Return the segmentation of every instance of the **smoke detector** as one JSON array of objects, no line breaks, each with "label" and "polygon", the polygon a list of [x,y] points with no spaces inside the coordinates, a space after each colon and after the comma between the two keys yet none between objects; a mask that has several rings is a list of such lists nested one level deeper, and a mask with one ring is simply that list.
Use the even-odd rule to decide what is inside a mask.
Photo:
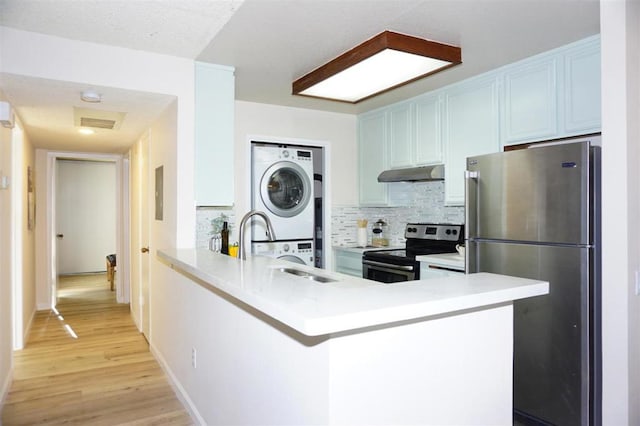
[{"label": "smoke detector", "polygon": [[87,89],[89,90],[84,90],[81,94],[81,100],[85,102],[92,103],[100,103],[101,101],[101,94],[100,94],[95,91],[91,89]]}]

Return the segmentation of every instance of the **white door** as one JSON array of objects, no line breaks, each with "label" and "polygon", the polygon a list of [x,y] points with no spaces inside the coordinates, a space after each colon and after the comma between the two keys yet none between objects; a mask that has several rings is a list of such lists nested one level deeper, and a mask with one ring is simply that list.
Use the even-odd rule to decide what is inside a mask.
[{"label": "white door", "polygon": [[149,162],[149,135],[147,132],[140,141],[141,155],[141,170],[140,189],[141,193],[140,202],[140,245],[137,252],[140,257],[141,309],[142,331],[148,341],[150,338],[150,323],[149,286],[149,228],[151,221],[149,214],[149,199],[150,195],[149,190],[150,171]]},{"label": "white door", "polygon": [[115,162],[58,159],[57,164],[56,195],[56,233],[58,237],[57,270],[59,275],[105,271],[107,255],[116,253],[116,232],[117,211],[116,198],[117,194],[116,167]]},{"label": "white door", "polygon": [[149,339],[149,288],[148,284],[149,278],[149,254],[141,250],[149,246],[149,196],[148,192],[149,184],[149,157],[148,153],[149,147],[149,135],[145,134],[132,150],[132,154],[130,163],[131,169],[131,185],[130,189],[131,199],[131,275],[132,279],[131,292],[131,306],[132,314],[136,323],[147,339]]}]

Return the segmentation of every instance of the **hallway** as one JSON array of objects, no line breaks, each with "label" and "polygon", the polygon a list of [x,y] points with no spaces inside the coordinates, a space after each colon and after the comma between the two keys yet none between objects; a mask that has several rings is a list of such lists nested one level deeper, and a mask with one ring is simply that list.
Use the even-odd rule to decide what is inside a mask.
[{"label": "hallway", "polygon": [[147,342],[134,325],[127,305],[116,304],[114,292],[110,291],[105,274],[62,277],[59,282],[58,312],[42,311],[36,314],[24,350],[15,352],[13,382],[3,408],[0,424],[7,426],[43,424],[140,425],[187,425],[194,424],[174,393],[164,373],[150,352]]}]

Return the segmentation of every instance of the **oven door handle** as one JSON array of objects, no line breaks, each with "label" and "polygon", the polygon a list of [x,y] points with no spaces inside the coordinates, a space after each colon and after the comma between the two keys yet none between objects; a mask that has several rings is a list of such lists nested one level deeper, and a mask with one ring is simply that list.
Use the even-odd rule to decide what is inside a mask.
[{"label": "oven door handle", "polygon": [[414,266],[398,265],[388,264],[380,262],[368,260],[363,260],[363,264],[393,269],[397,270],[414,271]]}]

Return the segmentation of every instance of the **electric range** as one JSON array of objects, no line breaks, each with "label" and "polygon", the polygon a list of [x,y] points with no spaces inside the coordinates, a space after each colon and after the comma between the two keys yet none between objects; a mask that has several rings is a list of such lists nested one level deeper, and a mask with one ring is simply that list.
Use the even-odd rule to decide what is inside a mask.
[{"label": "electric range", "polygon": [[455,253],[457,244],[464,244],[464,225],[454,224],[410,223],[405,226],[405,249],[399,249],[368,251],[363,252],[363,278],[369,279],[385,283],[390,283],[416,280],[420,279],[420,262],[416,260],[416,256],[434,254]]}]

